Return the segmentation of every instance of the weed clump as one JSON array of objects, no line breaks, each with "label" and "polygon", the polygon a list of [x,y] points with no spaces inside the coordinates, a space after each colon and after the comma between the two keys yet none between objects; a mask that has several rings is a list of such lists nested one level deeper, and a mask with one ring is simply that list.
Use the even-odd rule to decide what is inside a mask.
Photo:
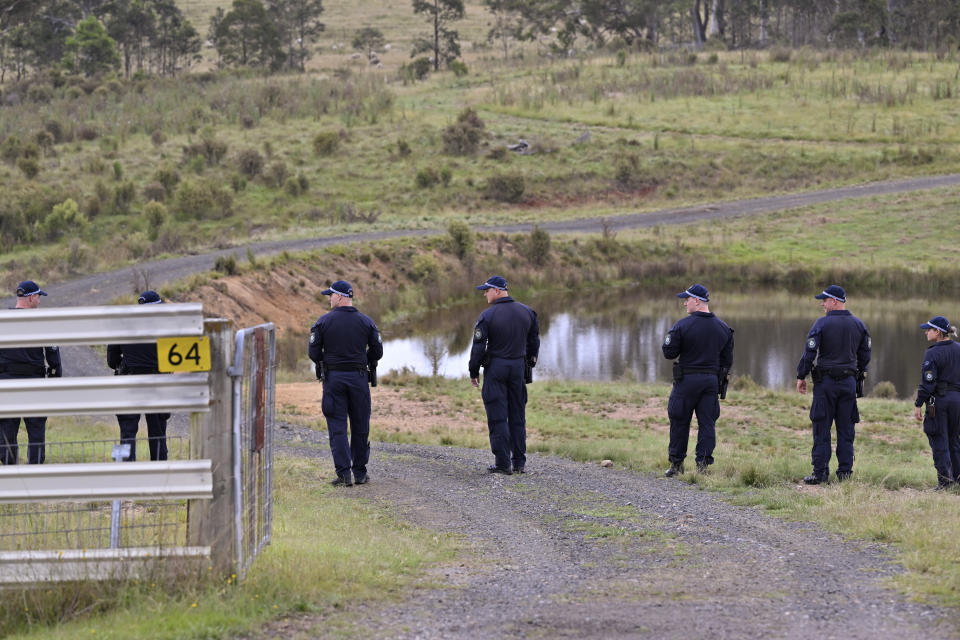
[{"label": "weed clump", "polygon": [[38,162],[35,158],[23,156],[17,160],[17,165],[26,178],[31,179],[35,178],[40,173],[40,166]]},{"label": "weed clump", "polygon": [[159,147],[163,145],[166,142],[167,138],[163,131],[157,128],[151,135],[151,141],[154,146]]},{"label": "weed clump", "polygon": [[264,162],[263,156],[256,149],[245,149],[240,151],[237,157],[237,163],[239,171],[244,175],[250,178],[254,178],[258,176],[263,172]]},{"label": "weed clump", "polygon": [[450,238],[450,244],[455,255],[462,260],[472,252],[475,242],[474,235],[470,227],[466,222],[455,220],[448,225],[447,231]]},{"label": "weed clump", "polygon": [[159,182],[154,182],[147,184],[143,189],[144,199],[148,202],[154,202],[163,203],[167,199],[168,193],[166,187]]},{"label": "weed clump", "polygon": [[81,124],[76,128],[75,133],[76,138],[85,141],[91,141],[97,139],[99,136],[99,131],[93,124]]},{"label": "weed clump", "polygon": [[146,204],[143,209],[143,216],[146,220],[148,227],[148,237],[152,243],[157,240],[160,230],[167,222],[169,218],[169,213],[167,208],[163,203],[156,201],[151,201]]},{"label": "weed clump", "polygon": [[314,153],[319,156],[329,156],[334,154],[338,149],[340,142],[340,137],[339,133],[332,131],[323,131],[315,135],[312,142]]},{"label": "weed clump", "polygon": [[179,217],[183,219],[201,220],[210,218],[225,217],[230,214],[232,206],[232,196],[229,192],[210,182],[187,180],[181,184],[177,190],[174,204]]},{"label": "weed clump", "polygon": [[894,384],[889,381],[878,381],[870,394],[874,397],[888,399],[897,399],[898,397],[897,390]]},{"label": "weed clump", "polygon": [[534,226],[528,241],[528,258],[533,265],[540,267],[544,266],[549,262],[551,255],[551,238],[548,232],[542,229],[538,226]]},{"label": "weed clump", "polygon": [[264,176],[266,183],[274,187],[279,188],[284,185],[289,175],[289,171],[285,161],[279,160],[274,162],[268,167]]},{"label": "weed clump", "polygon": [[443,142],[444,152],[450,155],[470,155],[476,152],[481,140],[485,134],[485,124],[473,109],[467,108],[458,117],[457,121],[446,128],[443,134]]},{"label": "weed clump", "polygon": [[214,270],[227,275],[235,275],[239,273],[238,263],[235,256],[231,254],[228,256],[218,256],[215,261]]},{"label": "weed clump", "polygon": [[440,182],[440,177],[438,172],[432,167],[425,167],[418,171],[415,178],[415,183],[418,188],[423,189],[431,188]]},{"label": "weed clump", "polygon": [[180,176],[176,169],[170,166],[159,167],[154,175],[155,181],[160,183],[165,189],[168,195],[168,196],[173,194],[175,188],[180,181]]},{"label": "weed clump", "polygon": [[522,175],[510,175],[502,174],[493,176],[487,179],[485,193],[486,197],[500,202],[515,203],[522,201],[525,190],[525,182]]}]

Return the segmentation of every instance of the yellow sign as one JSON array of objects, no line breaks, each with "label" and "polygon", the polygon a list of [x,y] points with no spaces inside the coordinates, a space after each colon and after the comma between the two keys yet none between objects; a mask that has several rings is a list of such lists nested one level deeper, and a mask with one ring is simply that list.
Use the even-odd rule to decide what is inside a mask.
[{"label": "yellow sign", "polygon": [[158,358],[158,371],[163,372],[186,372],[209,371],[211,367],[211,360],[209,338],[205,336],[201,337],[175,338],[163,338],[157,340]]}]

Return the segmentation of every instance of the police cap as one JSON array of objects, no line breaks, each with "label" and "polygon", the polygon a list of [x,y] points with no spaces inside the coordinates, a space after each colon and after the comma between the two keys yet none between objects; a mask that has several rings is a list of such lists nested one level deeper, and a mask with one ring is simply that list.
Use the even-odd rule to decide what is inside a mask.
[{"label": "police cap", "polygon": [[162,303],[163,301],[159,294],[155,291],[151,290],[146,290],[140,294],[138,300],[138,304],[153,304]]},{"label": "police cap", "polygon": [[925,329],[935,329],[945,334],[949,334],[951,330],[950,322],[944,316],[936,316],[927,322],[920,325],[920,328]]},{"label": "police cap", "polygon": [[33,295],[38,295],[47,296],[48,294],[40,289],[38,285],[33,281],[27,280],[18,284],[16,291],[16,295],[19,297],[25,297]]},{"label": "police cap", "polygon": [[837,300],[840,302],[845,302],[845,292],[843,288],[838,285],[830,285],[819,294],[815,295],[814,298],[822,300],[828,298],[832,298]]},{"label": "police cap", "polygon": [[709,302],[709,296],[708,289],[704,286],[700,284],[693,284],[683,292],[677,294],[677,298],[688,298],[692,297],[704,302]]},{"label": "police cap", "polygon": [[492,276],[484,283],[476,287],[479,290],[486,290],[491,288],[499,290],[507,290],[508,288],[507,282],[503,276]]},{"label": "police cap", "polygon": [[322,295],[331,295],[334,293],[351,298],[353,297],[353,290],[351,286],[348,282],[342,280],[338,280],[331,285],[330,288],[326,289],[321,292]]}]

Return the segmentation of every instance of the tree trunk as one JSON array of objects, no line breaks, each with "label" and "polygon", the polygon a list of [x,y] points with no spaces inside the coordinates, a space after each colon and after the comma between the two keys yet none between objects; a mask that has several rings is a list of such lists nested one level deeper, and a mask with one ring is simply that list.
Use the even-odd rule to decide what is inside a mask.
[{"label": "tree trunk", "polygon": [[725,11],[724,0],[712,0],[712,7],[707,30],[707,34],[709,38],[718,38],[723,39],[725,34],[725,17],[724,15]]},{"label": "tree trunk", "polygon": [[435,72],[439,70],[439,5],[439,0],[434,0],[434,70]]},{"label": "tree trunk", "polygon": [[691,9],[691,16],[694,38],[694,42],[696,49],[700,50],[703,48],[704,40],[704,31],[700,13],[700,0],[695,0],[693,7]]},{"label": "tree trunk", "polygon": [[760,0],[759,4],[760,20],[760,39],[759,43],[761,48],[765,48],[768,43],[769,19],[769,13],[767,4],[767,0]]}]

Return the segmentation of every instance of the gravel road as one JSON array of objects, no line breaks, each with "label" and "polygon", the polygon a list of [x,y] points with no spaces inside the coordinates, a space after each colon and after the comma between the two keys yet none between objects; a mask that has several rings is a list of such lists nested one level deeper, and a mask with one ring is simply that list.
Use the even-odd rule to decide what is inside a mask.
[{"label": "gravel road", "polygon": [[[338,619],[335,627],[346,636],[376,638],[784,638],[809,639],[959,638],[956,612],[910,602],[884,584],[884,579],[900,571],[884,546],[846,541],[811,524],[780,521],[756,509],[732,506],[693,485],[648,474],[639,474],[533,454],[529,456],[526,475],[487,475],[485,468],[492,458],[489,452],[456,448],[374,443],[368,485],[344,489],[345,495],[384,504],[400,518],[426,528],[465,536],[470,549],[466,559],[430,574],[433,587],[420,587],[396,605],[348,605],[346,617],[359,621],[351,628]],[[282,424],[277,442],[285,453],[307,457],[328,457],[326,434]],[[307,616],[278,622],[265,628],[256,638],[325,636],[326,620]]]}]

